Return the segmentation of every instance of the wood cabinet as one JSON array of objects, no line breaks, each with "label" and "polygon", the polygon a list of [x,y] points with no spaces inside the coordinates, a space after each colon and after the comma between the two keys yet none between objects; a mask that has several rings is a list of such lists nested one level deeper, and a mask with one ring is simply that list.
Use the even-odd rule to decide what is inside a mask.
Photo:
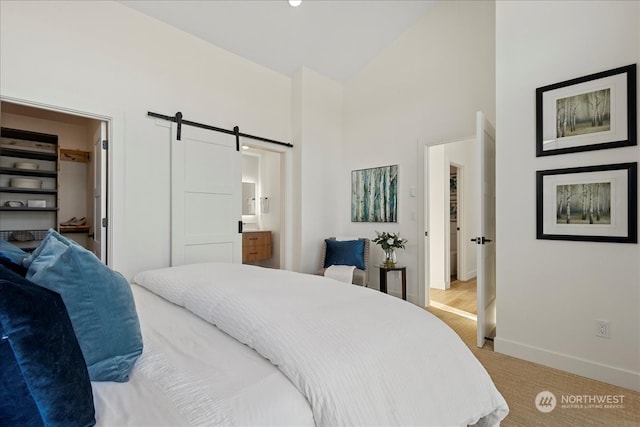
[{"label": "wood cabinet", "polygon": [[35,248],[48,229],[57,227],[58,199],[58,136],[54,135],[6,128],[2,128],[0,142],[0,238],[9,240],[26,250]]},{"label": "wood cabinet", "polygon": [[271,231],[250,231],[248,232],[242,232],[242,238],[243,262],[249,262],[258,261],[271,258],[272,254],[272,246]]}]

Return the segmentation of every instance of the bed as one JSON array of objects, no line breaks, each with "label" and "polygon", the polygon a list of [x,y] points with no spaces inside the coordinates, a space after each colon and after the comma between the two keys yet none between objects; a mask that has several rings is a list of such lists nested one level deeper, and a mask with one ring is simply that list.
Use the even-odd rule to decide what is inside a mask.
[{"label": "bed", "polygon": [[145,348],[127,383],[93,383],[97,425],[428,425],[433,426],[498,425],[508,412],[507,405],[482,366],[453,331],[433,315],[411,304],[371,289],[349,285],[322,277],[238,264],[204,263],[147,271],[134,276],[133,292],[140,320]]},{"label": "bed", "polygon": [[132,285],[133,291],[140,320],[144,343],[144,352],[138,360],[126,383],[106,382],[92,382],[97,422],[97,426],[127,426],[240,425],[244,426],[277,425],[313,426],[313,418],[310,407],[304,398],[278,369],[257,353],[195,315],[137,285]]},{"label": "bed", "polygon": [[43,241],[31,255],[0,241],[0,346],[0,425],[92,426],[354,426],[467,426],[496,426],[508,414],[508,406],[481,364],[451,328],[424,309],[378,291],[319,276],[239,264],[205,263],[143,271],[135,276],[132,283],[99,261],[95,255],[51,229]]}]

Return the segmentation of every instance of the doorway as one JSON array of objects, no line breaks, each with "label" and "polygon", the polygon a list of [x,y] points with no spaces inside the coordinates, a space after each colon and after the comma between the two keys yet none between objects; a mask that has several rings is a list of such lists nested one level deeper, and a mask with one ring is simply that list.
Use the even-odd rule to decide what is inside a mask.
[{"label": "doorway", "polygon": [[458,267],[460,264],[458,248],[460,246],[459,239],[459,233],[460,229],[458,215],[458,209],[462,202],[462,192],[459,197],[457,189],[459,180],[461,173],[462,167],[451,163],[449,173],[449,216],[450,220],[449,239],[449,246],[450,260],[449,258],[450,271],[449,275],[450,279],[450,284],[458,280]]},{"label": "doorway", "polygon": [[285,255],[283,238],[285,231],[283,226],[285,213],[284,204],[284,153],[279,151],[255,144],[245,140],[242,145],[242,185],[243,189],[242,206],[243,238],[243,263],[278,269],[282,268]]},{"label": "doorway", "polygon": [[[43,165],[43,169],[51,169],[47,176],[50,184],[44,192],[50,193],[45,203],[53,212],[46,220],[34,221],[36,215],[29,212],[6,212],[0,228],[10,230],[33,230],[34,236],[39,236],[49,228],[53,228],[68,238],[96,254],[105,264],[109,264],[109,242],[107,230],[108,180],[107,145],[109,122],[97,118],[46,108],[25,102],[15,102],[4,99],[0,103],[0,109],[3,128],[56,136],[58,143],[52,159],[47,162],[53,166]],[[40,195],[32,192],[23,194],[15,189],[9,189],[13,199],[35,199]],[[3,158],[5,171],[13,173],[13,165],[11,157]],[[32,245],[39,243],[36,237]]]},{"label": "doorway", "polygon": [[428,255],[425,281],[429,287],[429,304],[437,308],[476,320],[476,249],[471,240],[475,232],[474,218],[477,210],[476,203],[476,189],[472,178],[476,173],[477,156],[475,139],[466,139],[427,147],[425,165],[427,182],[426,195],[429,237],[426,241]]},{"label": "doorway", "polygon": [[[468,195],[474,192],[468,190],[470,180],[475,188],[474,197],[464,197],[464,208],[458,206],[458,218],[461,222],[458,252],[465,254],[468,249],[476,253],[474,274],[476,278],[477,344],[480,348],[496,334],[496,261],[495,168],[496,146],[495,127],[486,118],[480,110],[476,114],[476,137],[464,142],[474,145],[476,157],[475,161],[469,162],[463,170],[471,179],[466,179],[464,187],[458,186],[458,191]],[[442,290],[446,290],[446,281],[450,280],[448,269],[449,247],[443,244],[449,232],[449,206],[445,202],[451,199],[443,194],[446,190],[443,181],[449,179],[449,156],[447,150],[449,143],[432,146],[425,144],[418,147],[422,160],[418,169],[423,201],[419,218],[419,225],[424,231],[424,237],[418,244],[419,257],[424,261],[418,264],[419,287],[418,301],[426,307],[431,302],[430,289],[440,281]],[[466,274],[469,264],[465,265],[465,258],[469,261],[473,258],[464,256],[458,268],[458,275]],[[472,201],[476,204],[473,209],[468,208]],[[476,167],[474,172],[469,171],[469,167]],[[469,212],[474,215],[466,219]]]}]

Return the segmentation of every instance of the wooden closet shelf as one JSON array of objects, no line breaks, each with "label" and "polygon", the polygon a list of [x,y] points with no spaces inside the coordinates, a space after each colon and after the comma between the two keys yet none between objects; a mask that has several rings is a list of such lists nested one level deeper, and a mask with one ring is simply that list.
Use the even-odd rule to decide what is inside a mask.
[{"label": "wooden closet shelf", "polygon": [[65,161],[72,161],[86,163],[90,162],[90,153],[86,151],[78,150],[66,149],[60,148],[60,154],[59,159]]}]

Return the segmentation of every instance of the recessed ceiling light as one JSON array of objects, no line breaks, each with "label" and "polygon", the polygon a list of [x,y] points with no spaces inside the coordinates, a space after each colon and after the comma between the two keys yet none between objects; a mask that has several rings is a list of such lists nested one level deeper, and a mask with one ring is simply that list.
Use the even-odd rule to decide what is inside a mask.
[{"label": "recessed ceiling light", "polygon": [[245,150],[251,149],[250,148],[250,147],[246,145],[244,145],[241,147]]},{"label": "recessed ceiling light", "polygon": [[302,0],[290,0],[288,1],[290,5],[290,6],[294,7],[298,7],[302,2]]}]

